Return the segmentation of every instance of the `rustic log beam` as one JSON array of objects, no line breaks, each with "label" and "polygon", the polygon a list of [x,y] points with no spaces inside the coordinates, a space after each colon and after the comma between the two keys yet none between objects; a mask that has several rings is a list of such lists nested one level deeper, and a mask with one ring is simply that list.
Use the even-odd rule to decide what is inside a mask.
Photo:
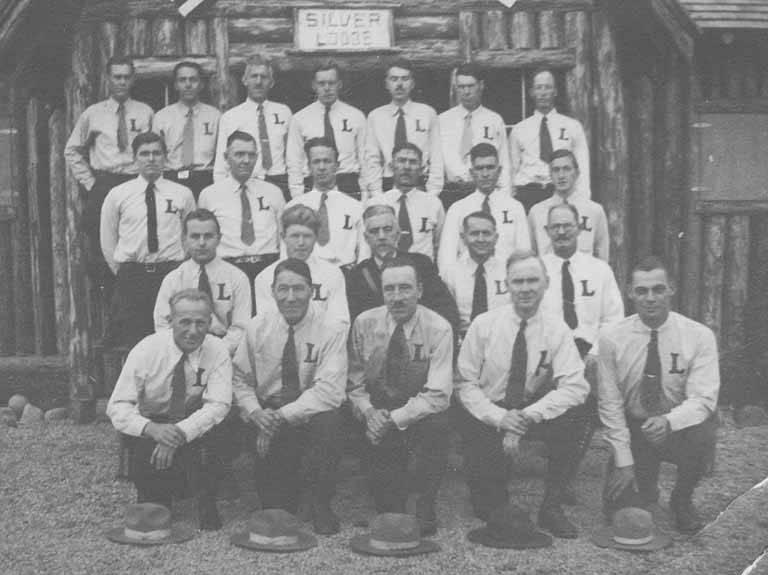
[{"label": "rustic log beam", "polygon": [[[703,113],[745,113],[763,114],[768,113],[768,101],[765,96],[755,98],[712,98],[701,101],[696,104],[696,111]],[[766,76],[766,82],[768,82],[768,76]]]},{"label": "rustic log beam", "polygon": [[65,353],[68,349],[69,341],[69,280],[67,266],[67,250],[66,231],[67,227],[66,176],[66,166],[63,153],[67,137],[65,119],[63,111],[56,109],[49,117],[48,128],[50,147],[49,164],[51,207],[51,222],[53,266],[54,309],[56,340],[56,347],[59,354]]},{"label": "rustic log beam", "polygon": [[[177,57],[171,58],[144,58],[134,60],[135,69],[137,78],[141,79],[150,78],[168,78],[176,64],[180,61]],[[216,59],[213,57],[190,57],[183,60],[190,61],[200,64],[206,74],[215,74],[217,69]]]},{"label": "rustic log beam", "polygon": [[459,31],[459,19],[456,14],[450,14],[448,15],[424,15],[400,17],[396,17],[394,21],[395,33],[396,40],[417,40],[425,38],[444,39],[454,39],[458,37]]},{"label": "rustic log beam", "polygon": [[535,42],[536,34],[534,17],[533,13],[520,11],[512,14],[511,22],[509,30],[510,37],[509,42],[510,46],[516,49],[529,49],[535,47]]},{"label": "rustic log beam", "polygon": [[209,54],[208,37],[208,22],[204,19],[189,19],[184,22],[185,36],[185,59],[189,56],[205,56]]},{"label": "rustic log beam", "polygon": [[463,10],[459,14],[459,50],[461,58],[465,62],[471,62],[474,51],[478,49],[480,44],[480,20],[476,12]]},{"label": "rustic log beam", "polygon": [[212,44],[216,62],[216,67],[213,82],[214,86],[216,102],[220,110],[227,110],[233,103],[234,94],[231,89],[230,76],[230,44],[229,40],[227,18],[219,16],[213,19],[212,26]]},{"label": "rustic log beam", "polygon": [[744,352],[746,341],[745,327],[750,269],[750,215],[735,215],[728,218],[724,277],[729,279],[724,284],[724,290],[722,320],[722,343],[721,352],[724,356],[723,366],[725,394],[730,403],[743,404],[743,398],[748,390],[749,384],[745,376],[749,373],[748,364],[751,359]]},{"label": "rustic log beam", "polygon": [[[594,128],[592,124],[594,117],[591,106],[593,89],[593,61],[590,44],[591,32],[591,21],[588,13],[582,11],[578,12],[570,12],[565,15],[565,47],[573,49],[575,61],[573,67],[566,72],[566,91],[571,115],[581,121],[591,153],[591,160],[595,159],[593,143]],[[595,173],[592,168],[591,173]]]},{"label": "rustic log beam", "polygon": [[40,125],[43,120],[42,105],[38,98],[33,97],[27,103],[25,128],[27,148],[26,152],[27,164],[27,196],[30,266],[31,292],[24,293],[31,299],[34,340],[34,352],[39,355],[43,354],[43,334],[45,327],[44,317],[45,309],[43,301],[43,283],[41,275],[41,234],[42,230],[39,197],[42,192],[38,177],[40,160],[38,155],[39,145],[38,137]]},{"label": "rustic log beam", "polygon": [[714,215],[705,219],[704,226],[704,252],[702,276],[707,279],[702,291],[701,311],[702,321],[714,331],[720,345],[724,275],[725,266],[724,257],[726,237],[726,216],[720,215]]},{"label": "rustic log beam", "polygon": [[293,18],[231,18],[228,22],[228,27],[229,39],[231,43],[279,43],[292,42],[294,33]]},{"label": "rustic log beam", "polygon": [[631,99],[630,124],[629,128],[630,136],[631,162],[632,234],[635,253],[639,255],[650,254],[654,251],[653,240],[656,228],[654,172],[654,159],[655,151],[654,144],[655,122],[654,89],[652,80],[647,75],[640,75],[633,78],[630,82],[628,93]]},{"label": "rustic log beam", "polygon": [[123,36],[125,40],[125,54],[133,57],[144,57],[150,55],[150,28],[149,21],[145,18],[131,18],[124,21],[123,26]]},{"label": "rustic log beam", "polygon": [[13,251],[13,240],[12,225],[10,221],[0,220],[0,269],[10,271],[0,274],[0,356],[11,356],[15,354],[15,350],[14,305],[14,282],[12,273],[14,256]]},{"label": "rustic log beam", "polygon": [[545,49],[558,48],[561,44],[561,27],[560,14],[552,10],[544,10],[539,13],[538,20],[538,27],[539,47]]},{"label": "rustic log beam", "polygon": [[[115,22],[107,21],[99,24],[97,29],[96,68],[96,76],[98,79],[100,87],[98,96],[100,100],[108,97],[107,61],[113,56],[119,53],[119,27]],[[88,57],[91,57],[89,53]]]},{"label": "rustic log beam", "polygon": [[183,43],[184,37],[180,30],[180,22],[178,18],[160,18],[155,19],[152,23],[152,54],[155,56],[181,56],[184,52],[184,48]]},{"label": "rustic log beam", "polygon": [[505,13],[500,10],[489,10],[482,15],[481,22],[481,36],[485,48],[492,51],[497,50],[505,50],[508,48],[507,37],[507,30]]}]

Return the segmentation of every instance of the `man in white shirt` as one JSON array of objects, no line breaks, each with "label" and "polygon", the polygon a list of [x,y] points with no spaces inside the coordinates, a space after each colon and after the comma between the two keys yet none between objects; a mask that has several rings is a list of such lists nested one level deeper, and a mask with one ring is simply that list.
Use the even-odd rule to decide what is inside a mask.
[{"label": "man in white shirt", "polygon": [[369,170],[368,177],[369,196],[374,196],[392,188],[392,151],[395,147],[411,141],[422,150],[424,157],[426,191],[437,197],[443,188],[443,162],[440,144],[439,121],[435,110],[429,105],[412,101],[410,96],[415,86],[412,63],[401,59],[393,63],[387,70],[385,81],[386,88],[392,99],[390,103],[375,109],[368,115],[366,158]]},{"label": "man in white shirt", "polygon": [[550,197],[534,205],[528,215],[534,248],[541,256],[551,251],[550,237],[546,227],[550,207],[565,203],[575,206],[578,210],[580,218],[579,223],[580,230],[578,247],[580,251],[597,257],[607,262],[609,261],[610,239],[606,214],[602,206],[588,198],[581,197],[575,193],[579,171],[579,167],[575,155],[569,150],[562,149],[553,152],[550,167],[555,193]]},{"label": "man in white shirt", "polygon": [[530,234],[523,206],[505,190],[498,188],[498,180],[501,169],[497,150],[492,144],[481,143],[474,146],[470,152],[472,166],[471,173],[477,190],[465,198],[454,203],[447,212],[438,254],[438,266],[441,270],[446,269],[453,265],[466,249],[461,240],[462,220],[469,214],[476,211],[483,211],[492,215],[496,221],[499,237],[496,247],[496,254],[504,260],[511,252],[530,249]]},{"label": "man in white shirt", "polygon": [[447,412],[452,391],[453,335],[450,325],[441,316],[418,303],[422,292],[416,265],[405,255],[386,262],[382,270],[382,288],[385,305],[365,311],[356,318],[351,335],[348,395],[354,414],[364,425],[370,459],[369,482],[377,513],[405,513],[409,491],[417,493],[414,513],[420,523],[422,536],[434,535],[437,530],[435,500],[445,468],[451,425]]},{"label": "man in white shirt", "polygon": [[552,151],[560,149],[567,149],[573,152],[582,171],[577,187],[577,193],[579,197],[587,198],[591,197],[590,184],[590,164],[588,143],[582,126],[578,120],[558,113],[554,107],[557,94],[557,88],[553,73],[548,70],[540,70],[533,75],[530,95],[534,103],[535,110],[532,116],[523,120],[514,126],[509,137],[509,144],[511,175],[516,197],[524,206],[527,212],[535,204],[549,197],[553,191],[549,168]]},{"label": "man in white shirt", "polygon": [[187,213],[195,210],[195,202],[191,191],[182,185],[166,180],[162,176],[166,152],[164,140],[157,134],[150,131],[137,135],[132,144],[135,160],[139,170],[139,176],[112,189],[105,199],[102,208],[100,236],[103,257],[116,277],[115,288],[112,298],[109,323],[105,343],[107,347],[131,347],[142,338],[155,330],[152,314],[158,290],[165,275],[177,267],[185,257],[182,239],[182,222]]},{"label": "man in white shirt", "polygon": [[285,146],[292,113],[286,105],[268,99],[269,92],[274,84],[274,68],[271,62],[261,55],[254,55],[247,61],[242,81],[247,90],[247,98],[243,103],[227,111],[220,118],[216,158],[213,171],[214,181],[225,179],[228,175],[228,164],[225,153],[229,136],[237,130],[250,134],[256,140],[259,159],[251,178],[263,180],[275,184],[281,189],[286,203],[290,198],[285,159]]},{"label": "man in white shirt", "polygon": [[501,168],[499,187],[505,191],[510,191],[509,157],[506,127],[501,115],[481,105],[484,86],[483,74],[475,64],[462,64],[455,70],[453,87],[459,104],[439,115],[440,131],[445,172],[445,185],[440,197],[446,209],[456,201],[464,198],[474,191],[475,185],[470,172],[471,164],[469,153],[473,146],[482,142],[490,143],[498,149]]},{"label": "man in white shirt", "polygon": [[322,137],[334,143],[338,152],[339,167],[336,179],[339,190],[357,200],[361,200],[361,191],[364,187],[366,166],[365,162],[366,120],[364,114],[358,109],[340,100],[339,95],[342,85],[341,71],[337,63],[330,61],[320,65],[314,72],[312,84],[317,100],[296,113],[291,120],[288,135],[286,157],[291,196],[296,197],[311,189],[312,185],[305,153],[304,146],[309,139]]},{"label": "man in white shirt", "polygon": [[540,304],[548,283],[545,269],[539,258],[529,251],[512,253],[507,262],[507,285],[512,303],[482,314],[471,324],[460,350],[457,366],[458,376],[456,387],[462,410],[462,434],[471,500],[477,516],[487,521],[490,511],[508,503],[507,485],[510,460],[505,454],[514,453],[516,443],[521,437],[542,439],[549,449],[544,498],[539,510],[538,524],[559,538],[576,538],[579,532],[565,515],[562,506],[563,492],[574,474],[579,460],[578,441],[589,414],[584,406],[590,388],[584,377],[584,366],[567,325],[559,318],[542,310]]},{"label": "man in white shirt", "polygon": [[210,323],[211,303],[207,295],[196,290],[184,290],[174,295],[170,303],[171,315],[170,328],[145,337],[129,353],[108,403],[107,414],[128,447],[129,475],[137,490],[137,501],[163,504],[170,509],[174,498],[183,495],[188,471],[197,472],[198,510],[201,529],[219,529],[221,525],[215,502],[215,472],[213,460],[201,454],[201,449],[211,441],[217,427],[229,412],[232,398],[232,367],[226,347],[219,339],[207,334]]},{"label": "man in white shirt", "polygon": [[677,465],[677,479],[670,498],[670,507],[678,530],[684,533],[696,533],[705,525],[692,504],[693,491],[702,478],[716,441],[717,407],[720,379],[717,344],[714,334],[708,327],[670,310],[674,289],[664,262],[655,257],[646,257],[633,268],[629,294],[637,313],[602,331],[599,340],[599,408],[602,421],[606,428],[606,438],[613,451],[612,466],[608,475],[604,502],[607,517],[614,510],[627,505],[646,506],[655,504],[659,497],[658,477],[661,460]]},{"label": "man in white shirt", "polygon": [[383,195],[372,199],[370,203],[382,201],[391,205],[397,213],[400,232],[398,251],[424,254],[434,261],[436,257],[441,232],[445,216],[443,207],[439,199],[418,188],[422,172],[422,151],[415,144],[407,143],[393,149],[392,164],[394,187]]},{"label": "man in white shirt", "polygon": [[348,366],[346,344],[349,325],[328,317],[316,306],[311,306],[312,278],[308,265],[300,260],[289,258],[279,263],[274,270],[273,293],[278,309],[257,314],[252,320],[234,358],[233,392],[242,418],[256,429],[256,485],[263,508],[280,508],[296,514],[302,488],[308,489],[312,499],[312,515],[314,530],[319,534],[339,533],[339,521],[330,506],[335,490],[335,473],[341,453],[340,421],[339,408],[344,400]]},{"label": "man in white shirt", "polygon": [[200,101],[200,94],[203,88],[203,70],[199,63],[189,61],[182,61],[174,67],[173,75],[174,85],[180,100],[159,111],[155,116],[152,129],[164,138],[169,153],[164,177],[191,188],[196,200],[203,189],[213,183],[212,170],[215,156],[217,132],[220,113],[218,109]]},{"label": "man in white shirt", "polygon": [[313,186],[312,190],[293,199],[287,206],[305,205],[313,209],[317,214],[319,222],[318,238],[313,252],[317,257],[339,267],[353,265],[358,259],[362,245],[362,203],[341,192],[336,185],[336,173],[338,169],[338,154],[334,144],[324,138],[311,138],[305,145]]}]

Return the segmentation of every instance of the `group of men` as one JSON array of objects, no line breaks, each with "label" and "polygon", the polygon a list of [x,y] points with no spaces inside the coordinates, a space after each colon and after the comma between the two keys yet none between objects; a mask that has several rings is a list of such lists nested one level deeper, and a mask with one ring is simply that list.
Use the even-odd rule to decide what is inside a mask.
[{"label": "group of men", "polygon": [[179,101],[157,113],[128,97],[134,70],[129,60],[113,59],[109,66],[110,98],[85,110],[66,146],[72,170],[87,192],[86,229],[106,265],[92,273],[112,296],[107,344],[130,349],[107,410],[130,449],[130,472],[139,500],[168,504],[190,484],[200,498],[200,527],[219,528],[215,491],[233,456],[224,454],[247,433],[255,458],[256,486],[263,506],[295,512],[307,500],[316,533],[332,534],[341,528],[331,505],[343,443],[343,416],[349,406],[364,439],[372,499],[378,512],[413,512],[426,535],[437,531],[436,498],[445,469],[451,433],[459,431],[474,514],[484,520],[508,499],[507,484],[520,438],[539,438],[547,444],[548,465],[538,523],[557,537],[576,538],[579,531],[564,512],[579,465],[600,419],[613,452],[605,488],[604,513],[628,506],[652,506],[658,499],[659,462],[668,459],[679,467],[670,505],[679,530],[692,533],[702,526],[691,500],[714,444],[719,381],[717,349],[711,330],[670,310],[675,285],[662,260],[649,256],[633,267],[627,293],[638,313],[625,319],[622,293],[608,264],[608,226],[603,207],[589,199],[589,156],[579,122],[554,111],[555,77],[547,70],[534,75],[531,93],[537,112],[514,127],[508,139],[501,117],[480,105],[483,86],[480,70],[464,65],[454,74],[458,105],[442,114],[409,98],[415,82],[408,62],[397,62],[388,69],[385,82],[393,100],[367,116],[338,99],[342,79],[335,63],[320,67],[312,78],[317,101],[293,116],[286,106],[266,99],[275,75],[270,62],[256,57],[245,66],[246,102],[222,114],[199,101],[202,71],[195,63],[181,62],[173,73]]}]

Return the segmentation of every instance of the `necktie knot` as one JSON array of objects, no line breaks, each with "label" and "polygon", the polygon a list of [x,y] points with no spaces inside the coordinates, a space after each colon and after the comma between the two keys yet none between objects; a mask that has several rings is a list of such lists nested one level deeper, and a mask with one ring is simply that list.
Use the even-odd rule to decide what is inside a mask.
[{"label": "necktie knot", "polygon": [[482,276],[485,272],[483,263],[480,263],[477,267],[475,274],[476,276],[478,275]]},{"label": "necktie knot", "polygon": [[650,340],[650,344],[654,344],[658,342],[658,330],[654,329],[652,331],[651,329]]},{"label": "necktie knot", "polygon": [[397,113],[398,116],[400,117],[404,116],[404,112],[403,108],[398,108]]},{"label": "necktie knot", "polygon": [[191,106],[189,106],[187,110],[186,115],[187,118],[191,118],[193,115],[193,107]]}]

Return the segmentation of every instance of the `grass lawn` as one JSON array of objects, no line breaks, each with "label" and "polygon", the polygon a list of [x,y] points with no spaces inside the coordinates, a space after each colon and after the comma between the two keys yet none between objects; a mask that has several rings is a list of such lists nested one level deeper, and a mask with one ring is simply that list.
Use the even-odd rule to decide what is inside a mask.
[{"label": "grass lawn", "polygon": [[[738,575],[756,559],[768,541],[768,521],[759,517],[750,524],[748,540],[739,535],[740,516],[764,513],[763,497],[730,503],[768,475],[768,427],[737,429],[728,421],[721,428],[715,472],[698,488],[696,502],[707,521],[715,521],[728,506],[729,510],[699,536],[688,538],[674,534],[674,546],[654,554],[642,555],[597,548],[589,542],[589,534],[601,524],[600,499],[603,472],[608,452],[597,439],[582,467],[576,485],[581,504],[567,511],[582,531],[578,540],[557,540],[552,548],[533,551],[492,550],[468,543],[465,533],[481,523],[472,517],[462,473],[454,465],[443,484],[438,510],[441,527],[435,540],[442,545],[441,553],[405,559],[370,558],[350,552],[347,540],[365,530],[354,526],[373,514],[356,461],[345,458],[335,507],[342,520],[342,534],[321,538],[318,547],[303,554],[278,555],[250,552],[230,545],[228,536],[244,528],[250,511],[259,507],[249,477],[252,462],[246,454],[237,461],[237,472],[245,495],[233,502],[219,502],[225,525],[220,532],[200,534],[189,543],[144,549],[116,545],[103,538],[104,531],[121,523],[124,505],[134,500],[133,487],[114,480],[116,464],[116,438],[108,422],[79,427],[64,421],[39,428],[0,428],[0,574],[161,574],[379,574],[538,574],[611,575],[673,573],[677,575]],[[542,491],[544,460],[532,450],[524,458],[518,477],[510,483],[512,497],[535,513]],[[196,517],[193,503],[184,501],[174,508],[176,520],[194,525]],[[671,467],[663,466],[661,505],[665,510],[673,476]],[[768,574],[768,565],[762,561],[752,575]],[[669,518],[663,512],[658,519],[662,528],[669,530]],[[720,522],[733,521],[723,536],[718,531]],[[756,551],[756,536],[763,546]]]}]

